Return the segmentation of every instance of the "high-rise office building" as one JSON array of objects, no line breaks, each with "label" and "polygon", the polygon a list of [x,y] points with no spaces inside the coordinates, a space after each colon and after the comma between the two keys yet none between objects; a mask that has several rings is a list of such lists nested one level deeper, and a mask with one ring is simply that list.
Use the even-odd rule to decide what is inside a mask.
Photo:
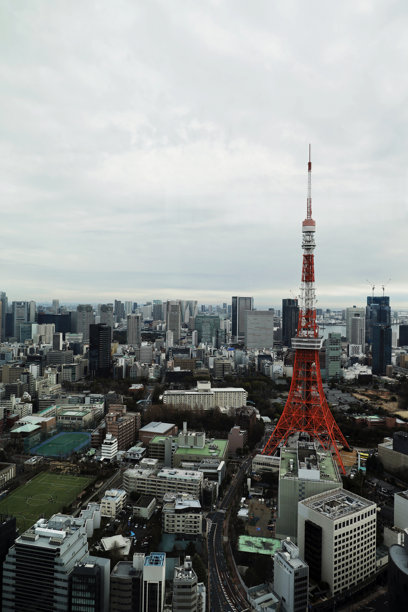
[{"label": "high-rise office building", "polygon": [[11,516],[0,515],[0,603],[2,600],[3,568],[3,564],[10,548],[14,543],[17,536],[16,523],[16,518]]},{"label": "high-rise office building", "polygon": [[386,366],[391,364],[392,342],[391,317],[391,310],[388,296],[367,296],[366,323],[367,341],[371,344],[372,356],[372,374],[381,375],[385,374]]},{"label": "high-rise office building", "polygon": [[298,442],[296,449],[286,446],[281,449],[279,472],[278,505],[278,518],[276,522],[276,534],[280,537],[289,537],[293,540],[297,541],[298,515],[298,502],[318,493],[338,488],[342,483],[338,468],[330,452],[317,452],[315,444],[306,442]]},{"label": "high-rise office building", "polygon": [[91,376],[101,376],[105,377],[109,376],[111,365],[111,327],[102,323],[90,325],[89,352],[89,368]]},{"label": "high-rise office building", "polygon": [[164,606],[165,594],[165,579],[166,557],[165,553],[152,552],[144,559],[143,574],[143,612],[162,612]]},{"label": "high-rise office building", "polygon": [[123,303],[119,300],[115,300],[114,303],[114,314],[116,322],[120,322],[121,320],[125,318],[125,308]]},{"label": "high-rise office building", "polygon": [[386,366],[391,364],[392,350],[392,331],[391,326],[380,324],[374,324],[372,327],[372,373],[376,375],[385,375],[386,371]]},{"label": "high-rise office building", "polygon": [[173,331],[173,340],[175,344],[179,344],[181,333],[181,307],[179,301],[166,301],[166,331]]},{"label": "high-rise office building", "polygon": [[41,519],[32,527],[16,539],[15,543],[10,549],[3,566],[3,593],[2,608],[3,612],[66,612],[69,608],[70,575],[76,563],[84,559],[88,551],[87,538],[85,524],[78,524],[78,519],[64,515],[55,515],[48,520]]},{"label": "high-rise office building", "polygon": [[341,377],[341,355],[342,351],[341,340],[341,333],[332,332],[328,334],[326,342],[326,380],[339,380]]},{"label": "high-rise office building", "polygon": [[297,299],[282,299],[282,342],[283,346],[291,347],[291,339],[296,335],[298,323],[299,315],[299,308]]},{"label": "high-rise office building", "polygon": [[191,317],[192,318],[196,317],[198,313],[198,304],[196,300],[180,300],[181,316],[181,322],[188,325]]},{"label": "high-rise office building", "polygon": [[197,576],[192,566],[191,558],[186,556],[184,564],[178,567],[175,567],[173,583],[173,612],[198,612],[197,604],[198,598],[198,583]]},{"label": "high-rise office building", "polygon": [[133,307],[133,302],[128,300],[129,301],[125,301],[124,306],[125,314],[126,316],[132,313]]},{"label": "high-rise office building", "polygon": [[13,332],[13,337],[17,338],[17,341],[20,342],[20,327],[22,323],[28,322],[28,303],[24,301],[12,301],[12,310]]},{"label": "high-rise office building", "polygon": [[232,329],[231,329],[233,338],[238,341],[244,339],[245,329],[245,311],[252,311],[254,306],[253,301],[253,297],[248,297],[232,296],[232,302],[231,315]]},{"label": "high-rise office building", "polygon": [[195,318],[195,329],[198,333],[198,342],[216,345],[217,336],[217,332],[220,328],[220,317],[217,315],[211,315],[203,313],[199,313]]},{"label": "high-rise office building", "polygon": [[281,603],[281,609],[285,612],[305,612],[308,608],[308,594],[309,572],[308,566],[299,556],[299,550],[297,546],[288,539],[281,541],[281,548],[274,554],[274,592],[280,597]]},{"label": "high-rise office building", "polygon": [[377,508],[376,503],[361,497],[349,491],[338,489],[319,494],[299,502],[298,507],[298,544],[301,558],[309,565],[309,577],[317,582],[323,581],[328,583],[332,596],[344,592],[363,582],[376,571],[376,536]]},{"label": "high-rise office building", "polygon": [[161,300],[153,300],[152,311],[152,317],[154,321],[162,321],[163,319],[163,304]]},{"label": "high-rise office building", "polygon": [[57,299],[53,299],[51,308],[52,314],[58,314],[59,310],[59,305],[60,307],[59,300]]},{"label": "high-rise office building", "polygon": [[251,310],[247,310],[244,314],[244,338],[245,346],[249,349],[273,348],[274,334],[274,311],[272,310],[265,311]]},{"label": "high-rise office building", "polygon": [[358,307],[354,306],[346,309],[346,339],[349,344],[357,345],[361,345],[364,350],[365,343],[365,327],[366,309],[363,307]]},{"label": "high-rise office building", "polygon": [[70,576],[70,612],[109,612],[110,571],[110,560],[105,558],[99,557],[87,556],[83,561],[76,564]]},{"label": "high-rise office building", "polygon": [[389,549],[388,578],[388,587],[389,611],[401,611],[406,609],[408,593],[408,529],[405,529],[404,546],[396,544],[392,545]]},{"label": "high-rise office building", "polygon": [[90,325],[95,323],[95,319],[92,305],[88,304],[78,304],[76,312],[76,333],[83,333],[83,342],[88,342],[90,335]]},{"label": "high-rise office building", "polygon": [[1,333],[0,337],[3,342],[6,336],[6,315],[8,311],[8,300],[7,296],[5,292],[0,292],[1,312],[1,318],[0,333]]},{"label": "high-rise office building", "polygon": [[407,324],[403,324],[399,326],[399,340],[398,344],[400,347],[404,347],[408,346],[408,326]]},{"label": "high-rise office building", "polygon": [[127,317],[127,343],[130,345],[140,345],[142,340],[141,332],[142,328],[142,314],[129,314]]},{"label": "high-rise office building", "polygon": [[133,557],[133,563],[129,561],[121,561],[116,564],[111,573],[110,584],[110,612],[138,612],[143,611],[142,585],[144,554],[135,554]]},{"label": "high-rise office building", "polygon": [[114,325],[114,320],[113,305],[111,304],[101,304],[99,309],[100,313],[100,323],[106,324],[106,325],[110,326],[113,331]]}]

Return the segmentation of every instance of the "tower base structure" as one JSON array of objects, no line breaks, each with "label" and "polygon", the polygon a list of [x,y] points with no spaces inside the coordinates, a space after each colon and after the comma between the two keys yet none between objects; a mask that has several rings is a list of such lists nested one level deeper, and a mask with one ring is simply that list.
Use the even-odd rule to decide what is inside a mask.
[{"label": "tower base structure", "polygon": [[[300,345],[296,349],[293,375],[289,394],[282,414],[262,453],[270,455],[274,453],[278,446],[286,443],[289,437],[297,433],[306,433],[327,451],[334,451],[342,473],[346,474],[337,443],[340,442],[344,447],[349,448],[348,444],[344,437],[331,412],[324,393],[320,370],[318,349],[312,345],[322,340],[309,338],[310,348],[304,348],[306,343],[301,341],[307,339],[293,338],[293,344],[297,340]],[[303,344],[303,348],[299,347]]]}]

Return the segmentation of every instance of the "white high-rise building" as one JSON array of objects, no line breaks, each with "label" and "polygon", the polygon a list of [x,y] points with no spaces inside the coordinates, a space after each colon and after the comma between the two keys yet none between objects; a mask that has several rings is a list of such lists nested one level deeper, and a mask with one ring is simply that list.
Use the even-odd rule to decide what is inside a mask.
[{"label": "white high-rise building", "polygon": [[143,612],[162,612],[164,607],[165,595],[165,582],[166,554],[164,553],[153,552],[144,558],[143,573]]},{"label": "white high-rise building", "polygon": [[346,338],[348,343],[362,346],[363,350],[365,345],[365,327],[366,309],[363,307],[358,307],[354,306],[346,309]]},{"label": "white high-rise building", "polygon": [[115,459],[118,452],[118,442],[117,438],[112,435],[112,433],[107,433],[104,441],[101,446],[101,458],[108,461],[111,461]]},{"label": "white high-rise building", "polygon": [[309,566],[309,577],[317,582],[324,581],[329,585],[332,596],[341,593],[361,583],[376,571],[376,538],[377,508],[376,503],[341,488],[319,494],[299,502],[298,507],[298,543],[300,555]]},{"label": "white high-rise building", "polygon": [[308,594],[309,572],[308,566],[299,556],[299,549],[289,538],[282,541],[280,550],[275,553],[274,558],[274,591],[280,598],[283,612],[306,612],[308,605]]},{"label": "white high-rise building", "polygon": [[29,529],[16,539],[15,544],[10,548],[3,566],[3,596],[1,609],[7,612],[29,610],[40,610],[46,612],[62,612],[69,609],[70,575],[76,563],[82,560],[88,553],[87,537],[84,519],[75,518],[66,515],[56,514],[48,520],[40,519]]}]

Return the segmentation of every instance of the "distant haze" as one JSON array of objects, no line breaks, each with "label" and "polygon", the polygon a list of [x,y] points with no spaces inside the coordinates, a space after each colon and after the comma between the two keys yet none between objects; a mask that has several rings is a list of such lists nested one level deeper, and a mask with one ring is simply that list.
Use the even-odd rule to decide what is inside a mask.
[{"label": "distant haze", "polygon": [[312,142],[313,180],[313,215],[317,223],[316,276],[318,307],[363,305],[373,282],[379,295],[384,282],[393,308],[408,308],[407,261],[408,78],[408,4],[402,1],[348,0],[337,2],[209,0],[127,0],[88,2],[2,0],[0,24],[0,200],[3,212],[0,227],[1,288],[12,299],[107,302],[115,299],[196,299],[204,303],[230,303],[232,294],[254,296],[256,306],[280,304],[282,298],[299,294],[301,268],[301,223],[306,213],[307,143]]}]

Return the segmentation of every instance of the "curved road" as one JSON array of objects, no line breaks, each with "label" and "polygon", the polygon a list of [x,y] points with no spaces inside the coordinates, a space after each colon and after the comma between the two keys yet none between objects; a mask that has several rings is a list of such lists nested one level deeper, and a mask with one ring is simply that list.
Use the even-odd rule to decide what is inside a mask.
[{"label": "curved road", "polygon": [[223,541],[224,525],[226,521],[226,512],[235,496],[242,485],[242,481],[250,465],[252,457],[248,457],[240,467],[222,501],[218,503],[219,508],[206,517],[211,521],[208,537],[209,586],[209,602],[211,612],[243,612],[250,609],[244,589],[236,572],[232,575],[227,563],[224,553]]}]

